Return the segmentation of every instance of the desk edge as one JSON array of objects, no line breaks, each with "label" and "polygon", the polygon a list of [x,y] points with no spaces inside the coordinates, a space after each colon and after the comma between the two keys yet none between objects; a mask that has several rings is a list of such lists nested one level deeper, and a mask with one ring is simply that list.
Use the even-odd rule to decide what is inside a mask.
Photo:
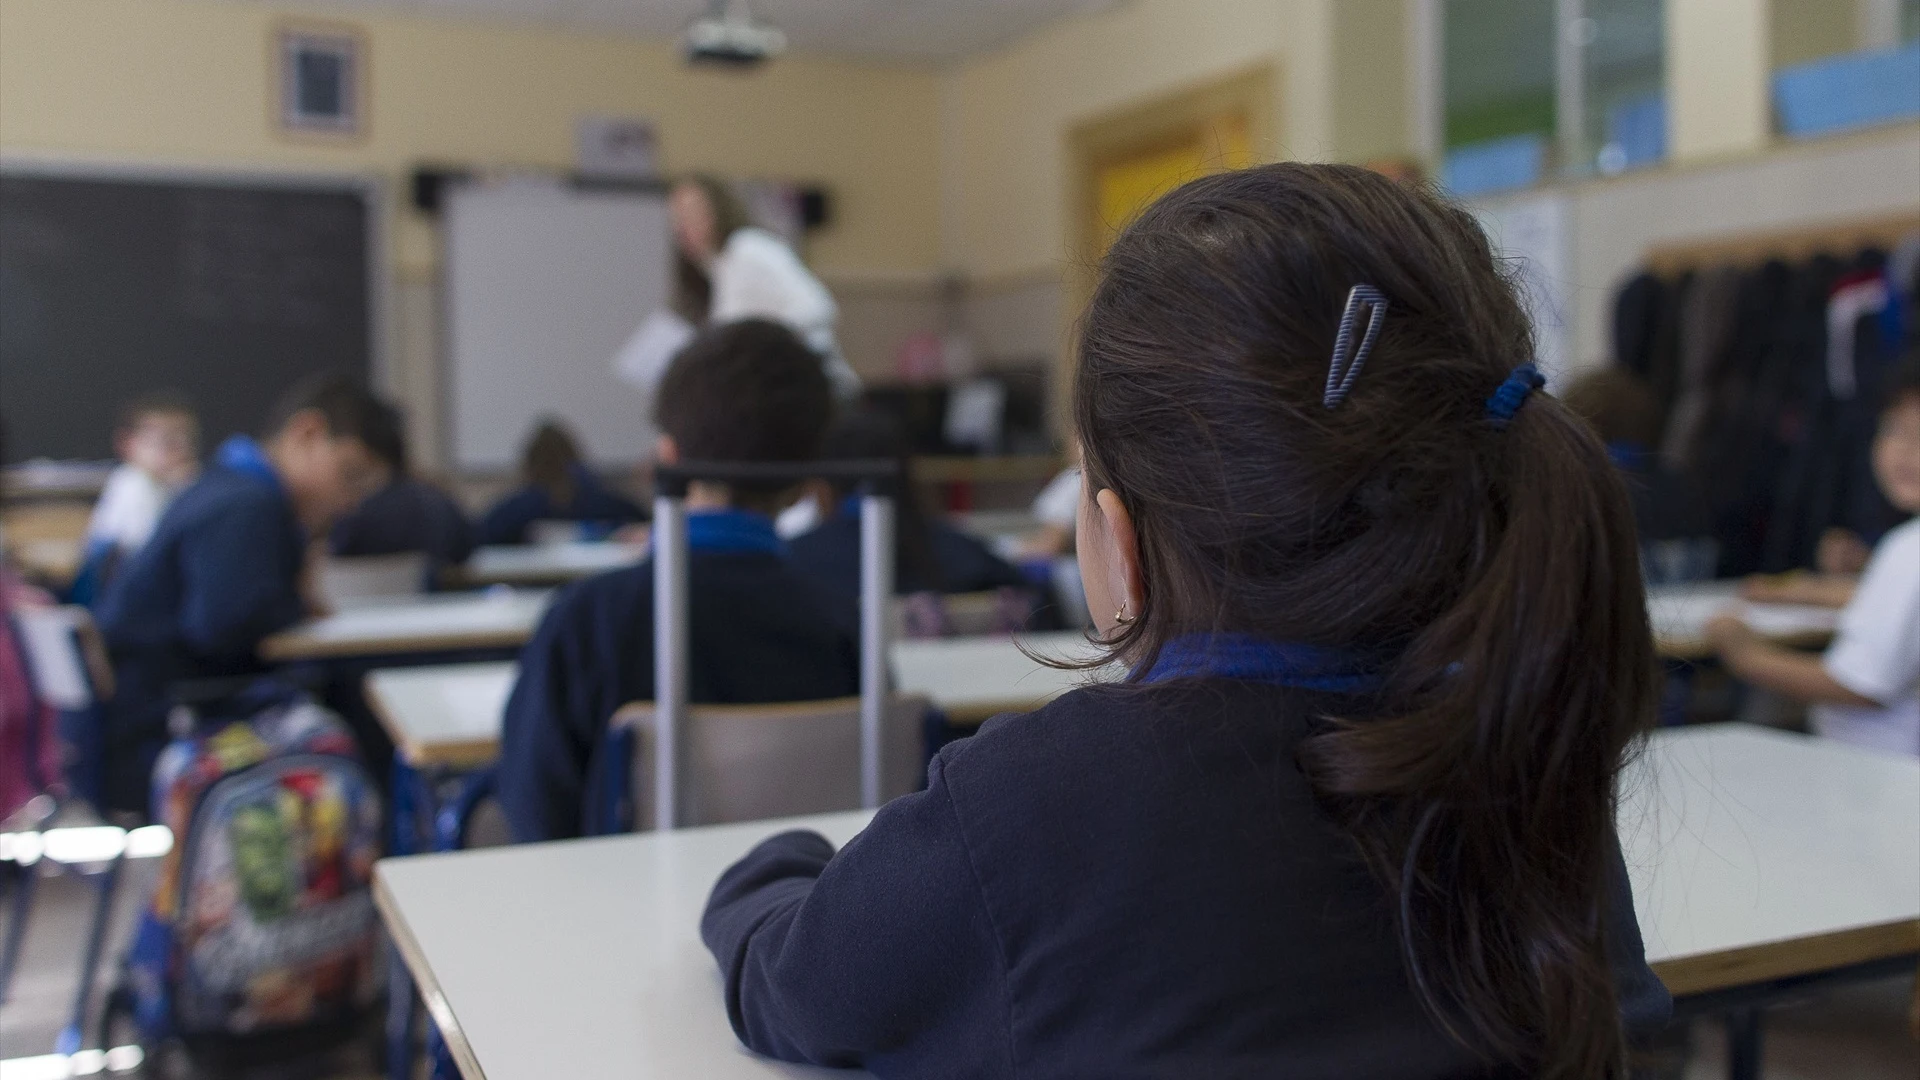
[{"label": "desk edge", "polygon": [[276,662],[363,657],[401,656],[423,652],[443,652],[522,647],[532,636],[534,628],[530,626],[524,630],[502,630],[387,639],[376,643],[364,639],[338,642],[313,642],[294,632],[284,632],[264,639],[257,650],[263,659]]},{"label": "desk edge", "polygon": [[1675,998],[1844,967],[1863,962],[1920,953],[1920,918],[1905,918],[1824,933],[1683,956],[1655,962],[1650,965]]},{"label": "desk edge", "polygon": [[384,869],[376,863],[373,885],[373,898],[395,948],[400,954],[414,984],[465,1080],[486,1080],[485,1073],[465,1035],[451,1004],[440,987],[425,954],[389,890]]}]

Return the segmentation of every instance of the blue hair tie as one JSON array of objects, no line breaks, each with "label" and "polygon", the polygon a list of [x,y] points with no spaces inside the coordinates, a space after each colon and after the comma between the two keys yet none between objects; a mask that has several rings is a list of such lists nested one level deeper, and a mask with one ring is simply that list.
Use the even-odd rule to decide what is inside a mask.
[{"label": "blue hair tie", "polygon": [[1521,364],[1515,368],[1487,401],[1487,415],[1495,430],[1504,430],[1534,391],[1544,387],[1545,379],[1533,364]]},{"label": "blue hair tie", "polygon": [[[1333,409],[1344,399],[1358,374],[1375,341],[1388,308],[1387,298],[1377,289],[1365,283],[1351,287],[1339,325],[1333,350],[1323,400],[1324,408]],[[1369,309],[1368,324],[1356,347],[1354,339],[1358,316],[1363,305]]]}]

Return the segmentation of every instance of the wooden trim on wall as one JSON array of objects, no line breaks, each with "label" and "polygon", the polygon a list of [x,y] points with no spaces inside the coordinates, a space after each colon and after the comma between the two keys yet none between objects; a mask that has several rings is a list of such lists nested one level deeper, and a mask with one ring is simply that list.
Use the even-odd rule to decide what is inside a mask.
[{"label": "wooden trim on wall", "polygon": [[1719,265],[1750,265],[1773,259],[1795,261],[1822,253],[1845,256],[1865,246],[1891,247],[1907,236],[1920,231],[1920,209],[1905,213],[1862,219],[1844,220],[1780,230],[1736,234],[1662,245],[1649,250],[1644,261],[1648,269],[1657,275],[1672,276],[1690,270]]},{"label": "wooden trim on wall", "polygon": [[1071,396],[1072,358],[1077,348],[1077,323],[1095,287],[1100,232],[1094,225],[1095,188],[1100,171],[1116,161],[1180,144],[1196,126],[1230,111],[1245,114],[1256,161],[1273,161],[1282,142],[1278,128],[1275,87],[1277,82],[1273,64],[1263,63],[1093,116],[1074,125],[1067,134],[1067,260],[1059,275],[1064,287],[1062,308],[1064,348],[1059,359],[1054,409],[1056,430],[1064,435],[1070,428],[1065,407]]}]

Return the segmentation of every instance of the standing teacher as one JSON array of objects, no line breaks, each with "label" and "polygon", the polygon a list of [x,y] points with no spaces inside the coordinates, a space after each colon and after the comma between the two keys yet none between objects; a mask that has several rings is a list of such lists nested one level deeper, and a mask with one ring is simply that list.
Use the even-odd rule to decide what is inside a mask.
[{"label": "standing teacher", "polygon": [[677,249],[674,306],[678,314],[694,326],[716,325],[748,318],[762,318],[785,324],[820,357],[837,399],[851,399],[860,393],[861,381],[840,353],[834,330],[838,309],[829,291],[804,265],[786,241],[769,230],[750,225],[744,206],[727,184],[712,175],[696,174],[678,182],[670,191],[669,208]]}]

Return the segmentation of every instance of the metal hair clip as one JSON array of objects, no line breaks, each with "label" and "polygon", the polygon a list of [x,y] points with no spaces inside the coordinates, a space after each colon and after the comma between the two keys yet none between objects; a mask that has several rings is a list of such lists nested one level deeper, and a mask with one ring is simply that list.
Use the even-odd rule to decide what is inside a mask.
[{"label": "metal hair clip", "polygon": [[[1323,402],[1325,408],[1333,409],[1346,397],[1374,343],[1389,305],[1385,296],[1371,285],[1362,284],[1353,286],[1349,293],[1339,326],[1332,354]],[[1355,346],[1354,333],[1359,314],[1363,305],[1368,309],[1369,315],[1365,331]]]}]

